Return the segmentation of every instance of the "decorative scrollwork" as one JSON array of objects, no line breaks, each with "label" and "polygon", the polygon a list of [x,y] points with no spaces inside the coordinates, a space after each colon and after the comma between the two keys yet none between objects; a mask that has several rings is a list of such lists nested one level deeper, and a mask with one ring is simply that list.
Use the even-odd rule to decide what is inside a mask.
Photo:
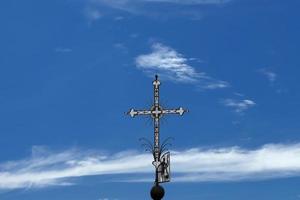
[{"label": "decorative scrollwork", "polygon": [[[154,156],[155,156],[155,152],[154,148],[155,149],[153,145],[149,139],[143,137],[138,140],[142,143],[141,145],[145,150],[145,151],[150,153]],[[172,146],[171,140],[175,140],[174,139],[173,137],[169,137],[165,139],[160,146],[159,151],[159,158],[161,158],[161,154],[162,155],[166,153],[169,152],[168,146]]]},{"label": "decorative scrollwork", "polygon": [[171,146],[172,146],[172,142],[171,144],[170,140],[174,140],[174,138],[173,137],[169,137],[165,139],[162,143],[160,147],[160,155],[161,155],[166,152],[170,150],[166,147]]},{"label": "decorative scrollwork", "polygon": [[141,146],[146,149],[144,150],[147,152],[149,152],[154,155],[154,148],[151,142],[151,141],[146,138],[143,137],[138,140],[142,143]]}]

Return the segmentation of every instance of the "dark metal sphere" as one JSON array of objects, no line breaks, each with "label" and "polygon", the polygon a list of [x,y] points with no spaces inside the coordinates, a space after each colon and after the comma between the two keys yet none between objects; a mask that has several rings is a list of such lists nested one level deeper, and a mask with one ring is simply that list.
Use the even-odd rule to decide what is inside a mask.
[{"label": "dark metal sphere", "polygon": [[165,192],[162,186],[158,185],[156,185],[152,187],[151,192],[152,193],[150,193],[153,200],[161,200],[163,197],[165,193]]}]

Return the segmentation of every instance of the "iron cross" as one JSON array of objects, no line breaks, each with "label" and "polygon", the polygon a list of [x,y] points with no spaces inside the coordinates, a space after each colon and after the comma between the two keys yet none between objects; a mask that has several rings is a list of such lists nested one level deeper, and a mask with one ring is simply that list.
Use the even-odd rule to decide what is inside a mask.
[{"label": "iron cross", "polygon": [[154,91],[154,102],[150,110],[138,110],[132,109],[126,113],[132,117],[134,117],[138,115],[149,115],[153,118],[154,126],[154,153],[153,151],[154,160],[153,165],[157,168],[160,163],[161,150],[160,149],[160,136],[159,132],[160,124],[160,118],[166,114],[176,114],[183,115],[187,110],[180,107],[176,109],[163,109],[161,105],[159,103],[159,87],[161,84],[159,80],[157,75],[155,75],[155,80],[153,81]]}]

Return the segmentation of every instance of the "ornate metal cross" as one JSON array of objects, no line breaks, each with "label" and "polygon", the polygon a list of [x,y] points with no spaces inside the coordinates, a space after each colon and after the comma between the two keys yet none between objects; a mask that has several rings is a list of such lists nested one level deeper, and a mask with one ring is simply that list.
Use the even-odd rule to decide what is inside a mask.
[{"label": "ornate metal cross", "polygon": [[132,117],[134,117],[140,115],[149,115],[153,118],[154,124],[154,139],[153,154],[154,160],[153,165],[155,166],[156,170],[156,184],[158,181],[158,169],[159,167],[162,163],[161,159],[161,154],[163,150],[160,146],[160,136],[159,132],[160,124],[160,118],[164,116],[166,114],[176,114],[183,115],[183,114],[188,111],[186,110],[181,107],[180,107],[176,109],[163,109],[161,105],[159,103],[159,87],[161,83],[160,82],[157,75],[156,74],[155,79],[153,82],[154,90],[154,102],[150,110],[138,110],[132,109],[126,113]]}]

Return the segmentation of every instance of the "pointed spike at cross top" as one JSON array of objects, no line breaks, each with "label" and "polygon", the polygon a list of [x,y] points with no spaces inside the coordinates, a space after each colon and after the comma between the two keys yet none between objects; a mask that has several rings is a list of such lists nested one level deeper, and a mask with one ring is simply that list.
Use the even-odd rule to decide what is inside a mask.
[{"label": "pointed spike at cross top", "polygon": [[154,126],[154,147],[153,151],[154,161],[156,164],[156,169],[158,168],[159,164],[160,162],[161,164],[160,158],[161,154],[160,143],[159,126],[160,118],[167,114],[179,114],[181,117],[185,112],[189,111],[185,109],[181,107],[180,107],[176,109],[163,109],[161,105],[159,103],[159,87],[161,84],[158,78],[158,75],[155,75],[155,80],[153,81],[154,91],[154,102],[152,106],[149,110],[138,110],[132,109],[126,113],[132,117],[134,117],[140,115],[149,115],[153,118]]}]

